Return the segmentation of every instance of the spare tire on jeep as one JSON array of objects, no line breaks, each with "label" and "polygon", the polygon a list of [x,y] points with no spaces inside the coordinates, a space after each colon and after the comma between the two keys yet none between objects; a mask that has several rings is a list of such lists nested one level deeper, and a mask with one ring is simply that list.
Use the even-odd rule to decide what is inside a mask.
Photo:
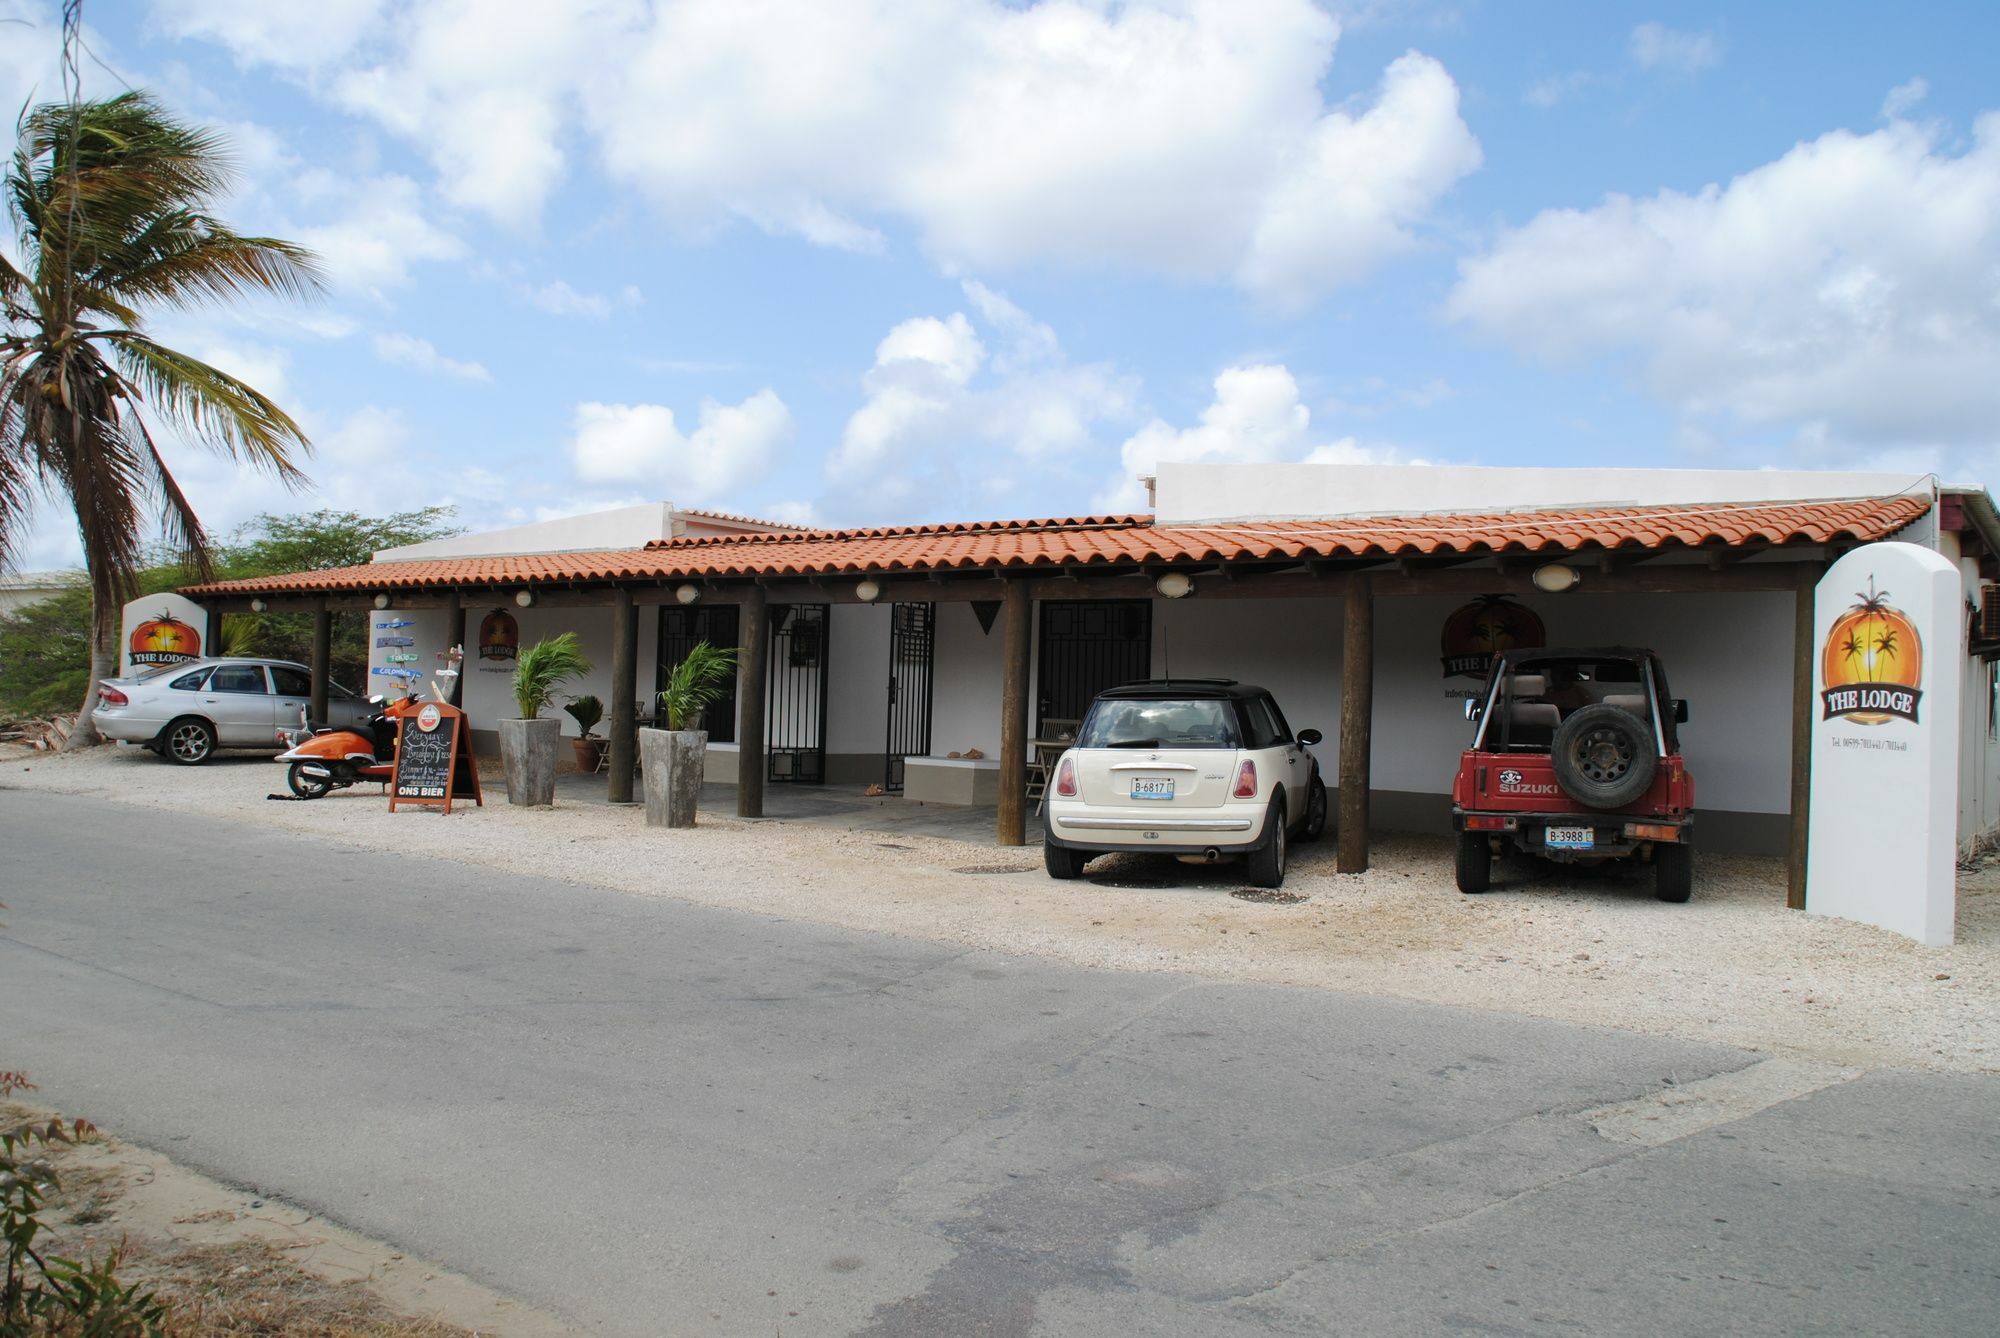
[{"label": "spare tire on jeep", "polygon": [[1595,703],[1574,711],[1556,730],[1552,745],[1552,762],[1556,780],[1567,796],[1588,807],[1606,810],[1624,807],[1642,797],[1652,784],[1658,765],[1657,749],[1645,718],[1621,707]]}]

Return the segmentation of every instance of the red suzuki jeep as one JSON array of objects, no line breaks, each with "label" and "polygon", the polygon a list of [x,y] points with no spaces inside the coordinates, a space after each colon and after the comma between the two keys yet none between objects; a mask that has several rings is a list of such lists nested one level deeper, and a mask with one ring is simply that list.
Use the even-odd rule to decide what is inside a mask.
[{"label": "red suzuki jeep", "polygon": [[1686,902],[1692,891],[1692,813],[1694,786],[1680,756],[1676,728],[1687,719],[1686,703],[1670,697],[1660,658],[1648,649],[1515,649],[1497,656],[1481,699],[1467,703],[1467,717],[1477,723],[1471,748],[1462,755],[1453,787],[1453,824],[1458,833],[1457,882],[1462,893],[1473,894],[1488,890],[1493,856],[1506,848],[1566,863],[1635,858],[1653,864],[1657,897],[1666,902]]}]

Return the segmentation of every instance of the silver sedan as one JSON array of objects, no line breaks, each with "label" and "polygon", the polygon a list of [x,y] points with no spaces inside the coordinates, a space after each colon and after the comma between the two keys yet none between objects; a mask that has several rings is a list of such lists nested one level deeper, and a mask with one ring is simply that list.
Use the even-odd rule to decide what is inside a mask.
[{"label": "silver sedan", "polygon": [[[219,748],[253,749],[275,753],[287,746],[281,731],[296,729],[310,696],[310,675],[305,666],[293,662],[236,658],[195,660],[100,683],[95,721],[105,737],[146,746],[178,764],[202,764]],[[372,712],[365,699],[336,684],[328,684],[328,725],[359,727]]]}]

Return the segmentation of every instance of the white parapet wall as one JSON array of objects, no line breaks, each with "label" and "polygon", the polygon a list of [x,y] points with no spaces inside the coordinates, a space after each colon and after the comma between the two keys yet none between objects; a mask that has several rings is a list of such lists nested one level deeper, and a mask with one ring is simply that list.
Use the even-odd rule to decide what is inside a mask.
[{"label": "white parapet wall", "polygon": [[1154,512],[1157,525],[1244,520],[1510,511],[1571,507],[1645,506],[1887,496],[1932,490],[1931,476],[1896,473],[1752,470],[1573,468],[1315,464],[1162,464],[1156,470]]}]

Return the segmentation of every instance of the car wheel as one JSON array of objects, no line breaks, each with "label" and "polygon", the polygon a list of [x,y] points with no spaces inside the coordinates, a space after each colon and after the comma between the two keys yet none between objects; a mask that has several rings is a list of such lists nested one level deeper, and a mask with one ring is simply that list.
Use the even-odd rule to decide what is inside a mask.
[{"label": "car wheel", "polygon": [[1619,707],[1596,703],[1574,711],[1557,729],[1552,744],[1552,765],[1559,787],[1578,803],[1601,810],[1617,809],[1637,801],[1652,786],[1659,758],[1645,719]]},{"label": "car wheel", "polygon": [[1328,815],[1328,791],[1316,772],[1310,782],[1305,821],[1298,838],[1303,842],[1317,841],[1326,830]]},{"label": "car wheel", "polygon": [[1656,895],[1662,902],[1683,903],[1689,901],[1692,892],[1693,852],[1687,844],[1663,844],[1655,846],[1654,856]]},{"label": "car wheel", "polygon": [[1263,888],[1278,888],[1283,884],[1287,863],[1286,811],[1282,799],[1274,800],[1267,822],[1269,838],[1263,846],[1250,852],[1248,859],[1248,877],[1253,886]]},{"label": "car wheel", "polygon": [[1486,892],[1490,885],[1492,858],[1490,839],[1478,833],[1467,831],[1459,833],[1456,860],[1456,883],[1463,894],[1474,895]]},{"label": "car wheel", "polygon": [[190,716],[172,722],[164,733],[164,756],[180,765],[198,765],[210,760],[216,745],[216,734],[207,722]]},{"label": "car wheel", "polygon": [[1072,880],[1081,876],[1085,866],[1091,857],[1091,853],[1058,846],[1045,841],[1044,848],[1045,866],[1047,873],[1053,878],[1061,880]]}]

